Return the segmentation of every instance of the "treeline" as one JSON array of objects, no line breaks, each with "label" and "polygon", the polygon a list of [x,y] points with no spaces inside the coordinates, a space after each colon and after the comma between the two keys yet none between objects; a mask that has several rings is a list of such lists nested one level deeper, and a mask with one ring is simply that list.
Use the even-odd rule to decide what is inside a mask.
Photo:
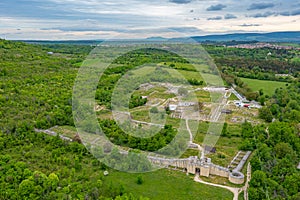
[{"label": "treeline", "polygon": [[289,82],[292,81],[292,77],[285,77],[275,76],[275,74],[290,74],[295,77],[299,77],[300,66],[298,62],[295,62],[295,58],[299,57],[299,50],[274,49],[266,48],[249,49],[231,48],[224,47],[220,46],[210,45],[203,46],[214,59],[218,67],[223,71],[227,71],[228,73],[232,73],[239,77],[252,78],[252,79],[269,80]]},{"label": "treeline", "polygon": [[[278,76],[277,77],[276,72],[267,72],[257,66],[251,69],[241,69],[234,67],[223,66],[222,69],[223,72],[230,73],[235,75],[239,77],[254,79],[263,80],[277,81],[284,82],[291,82],[293,81],[292,74],[289,72],[285,73],[289,75],[290,76]],[[298,76],[297,74],[299,73],[294,73],[294,76],[296,77]]]},{"label": "treeline", "polygon": [[243,143],[240,145],[240,149],[245,150],[254,150],[254,155],[250,162],[252,167],[252,177],[250,182],[249,195],[249,199],[257,200],[270,199],[288,199],[295,200],[300,198],[300,172],[297,166],[299,162],[300,144],[300,140],[298,135],[298,131],[294,125],[286,122],[274,122],[267,127],[264,125],[260,125],[253,127],[250,123],[246,122],[243,126],[242,131],[242,135],[244,139]]},{"label": "treeline", "polygon": [[238,92],[242,94],[249,100],[258,100],[260,93],[258,92],[253,92],[251,88],[249,88],[247,84],[242,81],[241,79],[236,76],[232,74],[227,73],[223,73],[221,74],[222,78],[226,81],[226,83],[233,86],[233,85],[237,86],[235,88]]},{"label": "treeline", "polygon": [[264,119],[265,121],[270,122],[274,119],[276,119],[283,122],[288,122],[296,124],[300,122],[300,83],[299,82],[290,84],[287,88],[280,88],[276,89],[275,93],[267,104],[267,106],[261,109],[260,110],[259,114],[260,118]]},{"label": "treeline", "polygon": [[245,71],[250,71],[256,67],[262,68],[261,69],[265,72],[274,73],[285,74],[292,73],[300,71],[300,66],[296,63],[270,59],[265,59],[261,60],[242,58],[237,58],[233,59],[227,58],[216,58],[216,63],[220,65],[221,66],[227,66],[232,67],[237,71],[241,69]]},{"label": "treeline", "polygon": [[173,139],[177,133],[177,130],[175,129],[170,125],[165,125],[163,129],[161,130],[156,134],[154,136],[145,138],[141,137],[136,137],[124,132],[116,122],[112,120],[102,120],[104,121],[100,121],[100,124],[102,129],[105,134],[114,144],[126,147],[129,147],[133,149],[139,149],[145,151],[149,151],[151,152],[156,151],[164,147],[170,143]]}]

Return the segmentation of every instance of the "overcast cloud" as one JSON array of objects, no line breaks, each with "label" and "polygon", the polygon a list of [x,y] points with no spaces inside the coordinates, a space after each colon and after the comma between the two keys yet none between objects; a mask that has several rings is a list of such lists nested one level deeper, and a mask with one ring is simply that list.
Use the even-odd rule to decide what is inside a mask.
[{"label": "overcast cloud", "polygon": [[299,31],[300,7],[300,1],[285,0],[248,1],[224,0],[153,0],[149,1],[143,0],[46,0],[42,1],[34,0],[0,0],[0,37],[10,39],[94,39],[117,38],[142,38],[156,36],[169,37],[187,35],[196,35],[217,34],[239,32],[261,32],[284,31]]}]

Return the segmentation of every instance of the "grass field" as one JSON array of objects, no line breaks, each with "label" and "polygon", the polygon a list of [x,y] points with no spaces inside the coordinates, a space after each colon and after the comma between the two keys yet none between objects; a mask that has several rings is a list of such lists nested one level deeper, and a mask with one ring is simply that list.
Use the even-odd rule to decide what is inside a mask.
[{"label": "grass field", "polygon": [[[209,186],[194,182],[193,180],[193,176],[187,176],[185,173],[171,170],[162,169],[154,172],[141,174],[133,174],[114,171],[104,178],[104,183],[114,182],[123,186],[128,193],[133,193],[137,196],[144,196],[149,198],[152,200],[170,199],[177,200],[185,199],[202,200],[210,199],[213,200],[223,200],[232,199],[233,197],[232,193],[224,189]],[[141,176],[144,181],[141,185],[137,184],[137,176]]]},{"label": "grass field", "polygon": [[[234,157],[238,151],[238,147],[241,142],[242,142],[242,138],[238,137],[232,137],[230,138],[221,136],[217,142],[215,146],[217,150],[217,152],[216,153],[212,153],[208,155],[207,156],[212,159],[212,163],[226,167],[227,167],[230,162]],[[202,144],[206,135],[206,133],[209,127],[209,123],[205,122],[200,122],[199,124],[198,131],[194,139],[195,143]],[[233,125],[229,125],[227,130],[231,132],[229,133],[239,134],[240,130],[238,126]],[[187,154],[189,153],[188,151]]]},{"label": "grass field", "polygon": [[278,88],[282,87],[286,87],[286,83],[283,82],[273,81],[259,80],[255,79],[241,78],[241,80],[247,84],[253,91],[260,91],[258,90],[262,89],[264,93],[265,94],[270,96],[273,95],[275,90]]}]

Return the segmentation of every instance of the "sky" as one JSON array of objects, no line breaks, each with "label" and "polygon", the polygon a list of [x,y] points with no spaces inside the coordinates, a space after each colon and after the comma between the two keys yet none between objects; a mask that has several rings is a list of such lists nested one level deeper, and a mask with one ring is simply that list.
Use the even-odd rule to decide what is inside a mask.
[{"label": "sky", "polygon": [[100,39],[134,38],[163,37],[199,36],[203,35],[251,32],[300,31],[300,0],[246,0],[152,0],[42,0],[0,0],[0,38],[11,39],[59,40]]}]

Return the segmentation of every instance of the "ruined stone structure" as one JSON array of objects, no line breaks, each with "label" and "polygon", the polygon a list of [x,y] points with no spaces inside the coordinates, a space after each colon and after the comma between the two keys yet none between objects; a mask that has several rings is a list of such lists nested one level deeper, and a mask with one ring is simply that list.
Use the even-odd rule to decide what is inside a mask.
[{"label": "ruined stone structure", "polygon": [[[209,175],[214,175],[228,178],[229,181],[235,184],[242,184],[244,181],[244,175],[239,171],[237,170],[240,170],[244,164],[239,165],[239,169],[236,169],[232,171],[228,168],[216,165],[212,163],[210,158],[199,159],[197,156],[192,156],[188,158],[182,159],[170,159],[154,157],[149,156],[148,158],[152,163],[157,165],[161,167],[173,167],[182,169],[188,173],[190,174],[194,174],[198,173],[200,176],[209,177]],[[249,156],[251,152],[246,154],[248,155]],[[245,161],[244,158],[243,161]]]}]

